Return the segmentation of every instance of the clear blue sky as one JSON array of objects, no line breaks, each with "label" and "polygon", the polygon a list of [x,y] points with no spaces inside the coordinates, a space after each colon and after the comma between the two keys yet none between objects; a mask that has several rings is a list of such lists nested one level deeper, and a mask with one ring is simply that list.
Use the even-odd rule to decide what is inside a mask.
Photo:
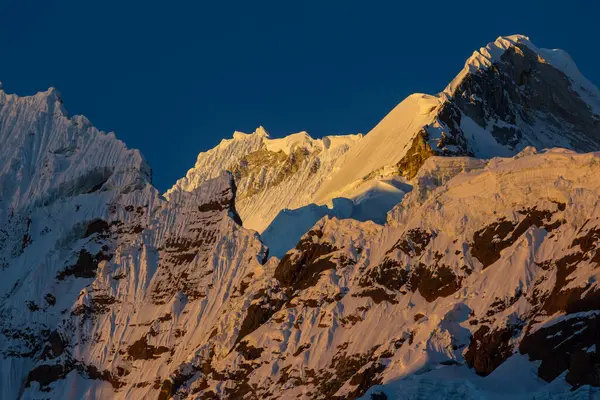
[{"label": "clear blue sky", "polygon": [[235,130],[250,132],[261,124],[275,137],[305,129],[316,138],[327,134],[366,132],[403,98],[413,92],[437,93],[451,80],[472,52],[500,35],[524,33],[539,47],[564,48],[575,59],[582,73],[595,83],[600,84],[599,20],[600,4],[590,1],[410,1],[204,1],[62,0],[0,0],[0,79],[7,91],[25,95],[54,86],[59,90],[70,113],[86,115],[99,129],[112,130],[130,146],[140,149],[153,168],[155,184],[163,191],[193,166],[198,153],[212,147]]}]

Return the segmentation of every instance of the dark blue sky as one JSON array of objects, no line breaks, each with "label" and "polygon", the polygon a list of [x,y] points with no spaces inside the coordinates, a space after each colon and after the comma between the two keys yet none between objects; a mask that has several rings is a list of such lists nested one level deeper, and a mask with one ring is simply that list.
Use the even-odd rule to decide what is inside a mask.
[{"label": "dark blue sky", "polygon": [[433,1],[394,2],[372,1],[162,1],[0,0],[0,79],[7,91],[27,95],[54,85],[60,92],[71,114],[84,114],[100,129],[113,131],[131,147],[140,149],[153,167],[155,184],[163,191],[192,167],[199,152],[210,148],[236,130],[249,132],[261,124],[275,137],[305,129],[316,138],[327,134],[366,132],[407,95],[413,92],[437,93],[454,77],[472,51],[501,35],[524,33],[539,47],[565,48],[575,60],[583,73],[596,84],[600,83],[600,63],[598,21],[600,6],[597,2],[532,1],[474,2]]}]

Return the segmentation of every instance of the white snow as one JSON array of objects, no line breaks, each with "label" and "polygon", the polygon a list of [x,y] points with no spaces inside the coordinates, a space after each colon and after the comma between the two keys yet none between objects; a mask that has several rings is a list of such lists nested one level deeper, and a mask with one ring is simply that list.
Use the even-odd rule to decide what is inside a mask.
[{"label": "white snow", "polygon": [[430,109],[436,105],[438,100],[433,96],[422,94],[412,94],[397,106],[358,143],[347,152],[343,159],[339,161],[336,167],[337,173],[333,174],[320,189],[316,196],[316,203],[324,203],[335,197],[346,197],[345,188],[365,177],[374,171],[394,164],[401,160],[409,149],[416,134],[435,117],[434,113],[421,113],[423,109]]}]

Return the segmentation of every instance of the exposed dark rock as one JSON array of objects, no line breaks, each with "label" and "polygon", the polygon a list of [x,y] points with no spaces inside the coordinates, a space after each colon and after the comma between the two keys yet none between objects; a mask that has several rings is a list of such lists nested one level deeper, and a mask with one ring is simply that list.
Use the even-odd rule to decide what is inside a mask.
[{"label": "exposed dark rock", "polygon": [[320,159],[315,159],[311,165],[310,170],[310,174],[313,175],[317,173],[320,167]]},{"label": "exposed dark rock", "polygon": [[359,284],[362,287],[366,287],[376,283],[385,287],[390,290],[397,291],[407,282],[408,272],[401,263],[390,258],[386,257],[382,263],[374,267],[361,277]]},{"label": "exposed dark rock", "polygon": [[26,387],[30,387],[32,382],[38,382],[42,391],[49,385],[54,382],[60,380],[65,379],[66,377],[75,367],[74,363],[70,363],[66,365],[59,364],[45,365],[37,366],[29,372],[26,383]]},{"label": "exposed dark rock", "polygon": [[307,307],[311,308],[315,308],[319,307],[320,303],[319,301],[315,299],[311,299],[303,300],[298,300]]},{"label": "exposed dark rock", "polygon": [[349,395],[350,398],[357,398],[361,396],[372,386],[377,385],[382,383],[382,379],[378,375],[382,373],[385,369],[385,365],[378,362],[373,362],[370,366],[355,374],[349,381],[350,385],[357,386]]},{"label": "exposed dark rock", "polygon": [[246,291],[250,284],[250,282],[242,281],[240,284],[238,291],[239,291],[239,295],[242,296],[244,295]]},{"label": "exposed dark rock", "polygon": [[156,359],[160,355],[169,351],[169,347],[161,346],[156,347],[147,343],[147,338],[148,337],[144,336],[135,342],[128,348],[127,353],[131,358],[133,360],[141,360]]},{"label": "exposed dark rock", "polygon": [[[520,214],[524,216],[518,223],[509,221],[504,217],[493,223],[475,232],[471,246],[471,254],[483,264],[484,269],[500,259],[502,250],[511,246],[523,234],[532,226],[536,226],[550,231],[559,227],[563,222],[550,223],[552,217],[555,212],[546,210],[539,210],[535,207],[519,211]],[[560,209],[560,203],[556,207]]]},{"label": "exposed dark rock", "polygon": [[470,367],[475,369],[477,374],[483,376],[487,376],[513,354],[513,346],[510,342],[516,332],[516,328],[511,326],[503,328],[491,330],[489,327],[484,325],[479,328],[473,335],[468,348],[464,355],[465,360]]},{"label": "exposed dark rock", "polygon": [[[232,166],[231,170],[234,176],[237,180],[258,175],[265,167],[274,168],[277,173],[270,181],[258,183],[260,180],[247,179],[252,183],[247,187],[245,192],[240,194],[241,198],[249,198],[269,188],[277,186],[299,171],[302,165],[306,162],[310,162],[312,154],[306,148],[297,148],[288,155],[282,151],[274,152],[263,148],[247,155],[240,160],[237,165]],[[314,159],[310,168],[311,173],[316,172],[320,166],[317,159]]]},{"label": "exposed dark rock", "polygon": [[125,383],[119,380],[118,377],[112,374],[106,370],[102,371],[98,370],[98,368],[94,366],[83,366],[79,365],[78,368],[79,371],[84,373],[89,379],[93,379],[107,381],[112,385],[113,389],[117,389],[125,385]]},{"label": "exposed dark rock", "polygon": [[79,362],[70,360],[62,364],[39,365],[29,372],[26,383],[26,387],[30,387],[32,382],[39,382],[41,392],[51,390],[48,386],[52,383],[65,378],[71,371],[75,370],[80,374],[90,379],[102,380],[110,383],[114,389],[119,389],[125,384],[108,371],[100,371],[97,367],[89,365],[85,365]]},{"label": "exposed dark rock", "polygon": [[26,301],[25,303],[28,309],[33,312],[40,310],[40,308],[35,302],[31,301]]},{"label": "exposed dark rock", "polygon": [[515,295],[508,299],[504,300],[497,298],[495,300],[490,306],[486,313],[486,317],[490,317],[498,313],[502,312],[513,305],[521,298],[523,294],[522,290],[518,289]]},{"label": "exposed dark rock", "polygon": [[[493,67],[479,70],[464,77],[454,92],[453,101],[463,112],[481,126],[489,130],[499,143],[515,148],[518,143],[522,143],[525,135],[520,129],[528,129],[531,135],[534,129],[525,124],[535,125],[537,117],[562,133],[576,151],[590,151],[590,147],[597,148],[599,144],[598,123],[587,104],[571,88],[572,83],[566,75],[541,58],[524,44],[517,43],[510,47],[502,54],[500,62],[495,63]],[[522,121],[518,129],[507,129],[494,123],[501,120],[507,124],[515,125],[518,120]],[[589,141],[580,140],[578,134],[586,137]]]},{"label": "exposed dark rock", "polygon": [[110,226],[107,222],[101,219],[96,219],[92,221],[87,225],[86,230],[83,236],[85,238],[86,238],[94,234],[98,234],[101,235],[105,233],[109,230]]},{"label": "exposed dark rock", "polygon": [[117,302],[116,298],[108,295],[94,295],[90,301],[90,305],[81,304],[75,307],[76,308],[72,311],[72,315],[77,316],[83,316],[84,320],[88,318],[92,318],[96,315],[105,313],[110,311],[111,306]]},{"label": "exposed dark rock", "polygon": [[254,360],[260,358],[262,353],[265,350],[262,348],[257,348],[251,345],[249,345],[248,341],[242,341],[237,345],[237,350],[245,359],[250,360]]},{"label": "exposed dark rock", "polygon": [[435,235],[432,233],[427,232],[419,228],[415,228],[406,232],[386,254],[388,254],[398,249],[403,252],[403,253],[412,257],[417,257],[421,255],[432,239]]},{"label": "exposed dark rock", "polygon": [[55,296],[50,293],[47,293],[44,298],[49,306],[53,306],[56,304],[56,300]]},{"label": "exposed dark rock", "polygon": [[220,211],[224,210],[224,205],[220,203],[222,202],[214,201],[210,201],[210,202],[202,204],[203,205],[198,206],[198,211],[203,212],[216,211]]},{"label": "exposed dark rock", "polygon": [[363,290],[358,293],[354,294],[353,293],[353,297],[370,297],[377,305],[384,301],[388,302],[392,304],[397,304],[398,302],[396,298],[395,294],[388,293],[385,289],[381,288],[373,288],[369,289]]},{"label": "exposed dark rock", "polygon": [[309,342],[298,347],[294,353],[293,354],[294,357],[298,356],[300,354],[311,347],[311,345]]},{"label": "exposed dark rock", "polygon": [[410,289],[414,292],[418,290],[421,295],[430,303],[439,297],[446,297],[451,295],[461,288],[462,278],[457,276],[450,267],[442,264],[441,266],[428,267],[421,263],[412,269],[409,280]]},{"label": "exposed dark rock", "polygon": [[422,129],[415,137],[410,148],[402,159],[396,165],[399,174],[408,179],[411,179],[415,177],[418,171],[427,159],[435,154],[427,142],[429,136],[426,130]]},{"label": "exposed dark rock", "polygon": [[[329,379],[321,383],[320,392],[327,398],[333,398],[333,396],[345,382],[354,377],[359,371],[364,366],[371,361],[373,361],[373,355],[379,346],[375,346],[368,352],[364,354],[359,354],[347,355],[343,347],[333,358],[329,368],[335,369],[335,374]],[[355,391],[356,394],[351,395],[350,399],[358,397],[372,385],[380,383],[374,378],[378,373],[382,372],[385,367],[377,362],[377,366],[373,365],[363,372],[364,376],[355,377],[354,384],[359,386]]]},{"label": "exposed dark rock", "polygon": [[387,395],[383,392],[379,391],[375,391],[377,392],[373,392],[370,396],[370,400],[388,400],[388,399]]},{"label": "exposed dark rock", "polygon": [[277,267],[274,274],[275,278],[280,281],[282,285],[290,287],[294,289],[305,289],[314,285],[318,282],[321,273],[327,270],[336,268],[336,263],[332,262],[330,257],[323,257],[337,250],[336,247],[326,242],[316,242],[311,239],[316,236],[318,238],[322,237],[322,232],[318,231],[309,231],[299,243],[296,247],[297,252],[291,252],[285,255],[280,262]]},{"label": "exposed dark rock", "polygon": [[179,371],[177,371],[168,378],[170,379],[165,379],[160,386],[160,390],[158,400],[167,400],[172,398],[184,384],[188,381],[195,375],[195,371],[191,373],[184,374]]},{"label": "exposed dark rock", "polygon": [[172,320],[172,315],[169,313],[168,313],[163,316],[158,318],[157,321],[162,322],[166,322]]},{"label": "exposed dark rock", "polygon": [[484,268],[492,264],[500,258],[500,251],[510,245],[505,242],[507,241],[499,241],[496,239],[503,239],[511,232],[512,232],[516,224],[503,218],[496,222],[491,224],[483,228],[475,233],[471,247],[471,254],[481,262]]},{"label": "exposed dark rock", "polygon": [[159,393],[158,400],[167,400],[171,398],[172,396],[176,394],[175,386],[173,381],[169,379],[165,379],[167,380],[164,380],[160,387],[160,391]]},{"label": "exposed dark rock", "polygon": [[586,253],[594,249],[595,249],[595,244],[600,238],[600,228],[596,227],[589,229],[585,235],[577,237],[572,242],[571,247],[579,246],[582,252]]},{"label": "exposed dark rock", "polygon": [[246,315],[241,325],[236,343],[237,343],[244,337],[257,329],[271,318],[277,311],[279,311],[285,302],[283,299],[273,299],[265,294],[261,303],[257,304],[251,304],[246,311]]},{"label": "exposed dark rock", "polygon": [[356,315],[351,314],[346,317],[340,318],[339,321],[340,322],[342,326],[346,327],[348,326],[352,326],[359,322],[363,321],[363,318],[357,315]]},{"label": "exposed dark rock", "polygon": [[[349,343],[347,342],[337,347],[338,351],[331,361],[329,368],[318,371],[304,368],[300,371],[293,369],[291,365],[285,366],[280,370],[278,384],[284,384],[296,386],[313,385],[317,391],[309,393],[310,397],[316,399],[334,399],[339,400],[343,399],[352,400],[362,395],[372,386],[381,382],[381,373],[385,370],[385,365],[378,361],[379,358],[373,355],[380,346],[373,346],[367,353],[350,355],[346,354]],[[346,382],[354,388],[347,396],[341,397],[334,395]]]},{"label": "exposed dark rock", "polygon": [[[600,252],[596,249],[595,244],[600,235],[600,229],[592,228],[585,233],[575,238],[571,244],[571,248],[578,246],[580,250],[566,255],[557,260],[549,260],[538,264],[543,269],[548,270],[555,266],[555,283],[550,293],[543,293],[535,288],[531,300],[533,305],[540,303],[543,311],[550,315],[559,312],[573,313],[600,309],[600,290],[590,289],[594,282],[588,282],[582,286],[565,288],[571,280],[570,276],[576,271],[580,263],[589,261],[600,266]],[[544,282],[540,280],[536,285]]]},{"label": "exposed dark rock", "polygon": [[440,361],[440,365],[448,366],[461,365],[463,365],[462,364],[455,360],[451,359],[449,360],[445,360],[441,362]]},{"label": "exposed dark rock", "polygon": [[59,272],[56,279],[63,280],[69,276],[73,276],[77,278],[94,278],[99,264],[102,260],[110,260],[113,256],[102,251],[99,252],[95,255],[90,254],[87,250],[83,249],[79,253],[77,261],[72,265]]},{"label": "exposed dark rock", "polygon": [[32,221],[30,217],[26,217],[26,231],[23,236],[21,241],[20,252],[21,253],[32,243],[32,239],[30,235],[31,223]]},{"label": "exposed dark rock", "polygon": [[122,273],[120,273],[115,275],[111,278],[114,280],[118,280],[117,281],[122,279],[126,277],[126,274]]},{"label": "exposed dark rock", "polygon": [[52,331],[48,338],[48,342],[46,345],[41,357],[43,359],[52,359],[58,357],[62,355],[67,345],[61,336],[57,331]]},{"label": "exposed dark rock", "polygon": [[[434,150],[436,155],[447,156],[473,156],[469,150],[469,145],[462,131],[461,127],[462,113],[458,107],[452,101],[443,103],[438,112],[437,118],[440,124],[444,128]],[[449,146],[453,146],[451,151]]]}]

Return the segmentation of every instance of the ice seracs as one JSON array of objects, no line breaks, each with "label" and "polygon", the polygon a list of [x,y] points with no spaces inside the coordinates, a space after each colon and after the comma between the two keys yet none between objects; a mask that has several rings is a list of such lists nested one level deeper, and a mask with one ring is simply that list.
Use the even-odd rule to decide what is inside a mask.
[{"label": "ice seracs", "polygon": [[56,90],[52,88],[47,91],[38,93],[32,96],[20,97],[0,91],[0,139],[4,144],[0,150],[0,190],[2,194],[0,201],[2,205],[0,213],[24,207],[29,204],[46,203],[52,202],[63,197],[102,189],[117,188],[124,190],[149,184],[151,179],[151,170],[138,151],[127,149],[124,143],[116,139],[113,133],[104,133],[93,127],[85,117],[68,115]]},{"label": "ice seracs", "polygon": [[215,148],[199,155],[195,166],[166,193],[167,197],[179,190],[190,191],[206,179],[217,176],[225,171],[230,171],[234,174],[238,191],[237,207],[245,227],[261,232],[267,228],[281,210],[298,208],[312,203],[316,192],[331,173],[337,160],[355,143],[361,141],[362,135],[327,136],[320,139],[313,139],[305,132],[296,133],[280,139],[271,139],[264,128],[260,127],[251,134],[235,132],[233,138],[224,140]]}]

